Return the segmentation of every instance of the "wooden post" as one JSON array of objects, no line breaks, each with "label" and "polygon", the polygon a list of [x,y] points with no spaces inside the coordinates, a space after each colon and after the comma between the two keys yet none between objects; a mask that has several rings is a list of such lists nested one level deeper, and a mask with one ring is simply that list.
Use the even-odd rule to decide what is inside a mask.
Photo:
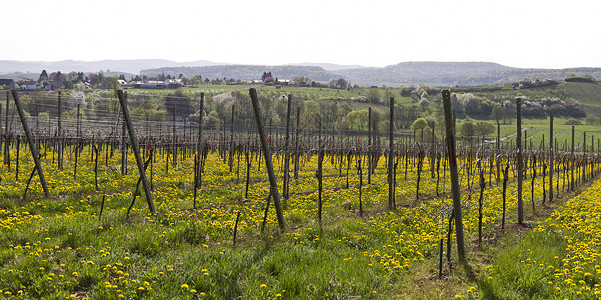
[{"label": "wooden post", "polygon": [[237,231],[239,219],[240,215],[240,211],[238,211],[235,223],[234,230],[233,241],[233,245],[235,248],[236,244]]},{"label": "wooden post", "polygon": [[319,126],[318,152],[318,168],[316,174],[318,181],[318,219],[320,227],[320,236],[322,232],[322,210],[323,204],[322,206],[323,183],[323,165],[324,153],[322,139],[322,117],[320,113]]},{"label": "wooden post", "polygon": [[125,122],[123,122],[122,127],[122,132],[121,137],[122,135],[121,150],[121,175],[125,175],[126,173],[126,126]]},{"label": "wooden post", "polygon": [[196,193],[201,181],[201,174],[202,166],[201,162],[202,142],[202,124],[204,104],[204,93],[201,93],[199,103],[199,113],[198,132],[198,136],[196,146],[197,165],[195,170],[194,199],[193,207],[196,209]]},{"label": "wooden post", "polygon": [[394,149],[394,99],[392,96],[390,99],[390,109],[389,132],[389,145],[388,168],[388,184],[389,190],[388,209],[391,210],[395,208],[394,194],[393,166],[394,152],[393,147]]},{"label": "wooden post", "polygon": [[6,132],[2,125],[2,117],[1,119],[2,113],[2,105],[0,102],[0,152],[2,152],[4,135],[5,135]]},{"label": "wooden post", "polygon": [[[18,183],[19,171],[19,162],[20,144],[20,136],[17,136],[16,141],[16,158],[15,177],[15,181],[17,181]],[[35,142],[34,143],[35,145]]]},{"label": "wooden post", "polygon": [[581,179],[583,183],[586,179],[587,160],[586,159],[587,150],[586,147],[586,132],[583,132],[583,147],[581,152],[583,152],[582,170],[582,174]]},{"label": "wooden post", "polygon": [[479,249],[482,250],[482,236],[483,216],[483,194],[485,186],[486,186],[484,176],[484,170],[482,169],[481,162],[479,159],[477,162],[477,166],[479,170],[480,178],[480,194],[478,202],[478,241]]},{"label": "wooden post", "polygon": [[[80,116],[80,104],[78,104],[77,107],[77,118],[76,131],[76,135],[78,139],[80,138],[81,130],[81,126],[80,121],[81,123]],[[37,112],[37,108],[36,106],[36,111],[39,115],[39,112]],[[37,117],[36,118],[37,120]]]},{"label": "wooden post", "polygon": [[34,142],[25,116],[20,103],[17,91],[13,89],[12,92],[13,99],[21,121],[24,130],[27,138],[29,147],[36,166],[36,168],[46,197],[49,197],[49,193],[48,189],[43,172],[37,149]]},{"label": "wooden post", "polygon": [[234,119],[235,107],[233,104],[231,108],[232,109],[231,114],[230,134],[230,140],[228,153],[229,155],[229,162],[228,160],[229,166],[229,172],[231,173],[233,170],[234,147],[233,145],[234,125]]},{"label": "wooden post", "polygon": [[571,147],[571,151],[570,168],[570,187],[572,191],[575,190],[574,175],[574,171],[575,159],[574,154],[575,150],[574,145],[575,131],[575,127],[576,126],[572,125]]},{"label": "wooden post", "polygon": [[431,143],[431,147],[430,149],[431,153],[430,160],[431,174],[431,178],[435,178],[434,172],[435,168],[434,163],[436,157],[435,154],[435,146],[436,142],[435,131],[435,121],[432,122]]},{"label": "wooden post", "polygon": [[291,105],[292,95],[288,95],[287,109],[286,130],[285,141],[285,145],[284,152],[285,150],[284,173],[283,192],[284,204],[284,208],[287,208],[287,201],[289,197],[289,172],[290,150],[290,129],[291,109]]},{"label": "wooden post", "polygon": [[135,156],[143,186],[145,194],[150,211],[154,214],[155,210],[150,189],[145,172],[144,164],[140,155],[139,146],[131,121],[128,108],[127,107],[127,103],[122,90],[118,90],[117,93],[121,107],[121,108],[130,138],[131,145]]},{"label": "wooden post", "polygon": [[367,153],[368,159],[368,184],[371,184],[371,177],[373,160],[372,149],[373,142],[372,137],[372,109],[370,106],[368,109],[368,155]]},{"label": "wooden post", "polygon": [[58,149],[57,153],[58,157],[58,169],[62,171],[62,152],[63,144],[62,146],[63,141],[62,136],[62,102],[61,104],[62,95],[61,91],[58,91],[58,104],[57,102],[58,110],[58,124],[57,128],[58,132]]},{"label": "wooden post", "polygon": [[521,98],[516,96],[517,129],[516,146],[517,150],[517,175],[518,185],[517,189],[518,205],[518,223],[523,225],[523,203],[522,194],[523,176],[522,145],[522,138],[521,115]]},{"label": "wooden post", "polygon": [[295,167],[294,172],[294,179],[298,181],[299,163],[299,157],[300,159],[299,152],[299,140],[300,126],[299,128],[300,122],[300,107],[297,107],[296,114],[296,123],[295,144],[295,159],[294,163]]},{"label": "wooden post", "polygon": [[549,173],[549,202],[553,202],[553,179],[554,163],[553,136],[553,129],[554,117],[552,113],[550,116],[550,131],[549,152],[549,166],[550,164]]},{"label": "wooden post", "polygon": [[9,93],[7,90],[6,99],[6,105],[5,122],[4,135],[5,135],[4,156],[4,164],[8,164],[10,169],[10,164],[9,141],[8,137],[9,123],[9,117],[8,119],[9,113]]},{"label": "wooden post", "polygon": [[450,90],[442,90],[443,99],[443,103],[445,118],[447,148],[449,163],[451,178],[453,202],[453,213],[455,220],[458,254],[459,260],[466,263],[463,228],[462,217],[461,201],[459,192],[460,188],[458,178],[457,161],[455,151],[455,143],[453,129],[453,119],[451,109]]},{"label": "wooden post", "polygon": [[500,180],[500,154],[499,156],[500,150],[500,122],[497,121],[497,127],[496,154],[495,153],[496,161],[496,176],[497,186]]},{"label": "wooden post", "polygon": [[[358,171],[359,177],[359,207],[360,217],[363,217],[363,213],[362,196],[362,190],[363,180],[362,173],[361,156],[359,156],[356,167]],[[350,154],[348,158],[349,160],[350,163]]]},{"label": "wooden post", "polygon": [[283,211],[281,206],[279,193],[277,185],[277,180],[274,172],[270,149],[266,139],[265,132],[263,122],[260,110],[258,103],[257,93],[255,88],[251,88],[249,91],[252,102],[253,109],[255,116],[259,133],[264,156],[269,178],[270,184],[270,193],[273,198],[277,217],[279,226],[281,231],[285,231],[285,224],[283,215]]}]

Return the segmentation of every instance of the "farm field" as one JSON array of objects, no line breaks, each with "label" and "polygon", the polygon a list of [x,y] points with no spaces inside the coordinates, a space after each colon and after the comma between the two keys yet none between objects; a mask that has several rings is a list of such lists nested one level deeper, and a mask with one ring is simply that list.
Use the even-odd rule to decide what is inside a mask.
[{"label": "farm field", "polygon": [[[300,106],[291,131],[290,147],[285,146],[285,130],[280,119],[274,127],[270,117],[265,145],[269,145],[280,196],[274,197],[267,174],[269,169],[245,98],[239,97],[227,110],[216,101],[207,103],[232,119],[213,120],[212,127],[200,126],[186,119],[152,120],[142,111],[153,96],[131,93],[138,110],[124,118],[114,98],[94,98],[98,109],[61,114],[65,121],[45,119],[40,123],[39,117],[23,116],[33,127],[33,148],[38,151],[45,180],[37,173],[24,131],[7,112],[0,147],[0,279],[0,297],[31,299],[232,299],[313,299],[317,298],[422,299],[524,297],[529,298],[578,294],[567,285],[554,290],[538,286],[540,278],[508,290],[516,278],[510,272],[522,272],[519,266],[508,264],[503,249],[511,251],[538,233],[552,235],[545,219],[554,217],[553,210],[570,215],[572,196],[594,198],[600,155],[595,125],[578,125],[572,153],[571,125],[565,125],[567,118],[556,118],[554,136],[559,140],[551,161],[547,137],[541,146],[542,135],[549,133],[548,119],[526,120],[522,125],[528,137],[521,152],[515,151],[516,137],[505,139],[501,147],[460,138],[457,146],[461,223],[453,214],[450,164],[441,132],[414,134],[397,131],[392,149],[384,127],[355,130],[326,129],[321,118],[300,115]],[[550,250],[535,236],[531,247],[533,258],[540,252],[573,255],[566,252]],[[276,92],[266,90],[261,94],[263,107],[277,117],[269,104]],[[462,224],[468,260],[461,260],[458,225]],[[588,272],[592,285],[579,291],[586,297],[596,297],[593,272]],[[550,247],[573,243],[568,233],[550,241]],[[382,125],[394,123],[383,119],[384,106],[374,109]],[[502,125],[501,136],[515,133],[515,125]],[[558,232],[570,231],[572,225],[554,223]],[[368,103],[353,103],[353,107],[366,110]],[[283,99],[278,100],[275,110],[282,110]],[[144,168],[146,179],[140,177],[140,168]],[[131,146],[139,140],[139,150]],[[525,223],[515,225],[526,215]]]},{"label": "farm field", "polygon": [[[321,224],[318,220],[318,181],[316,177],[318,155],[308,152],[299,157],[299,178],[290,180],[290,196],[285,205],[286,231],[279,232],[273,206],[269,210],[264,233],[261,229],[269,185],[257,152],[250,159],[248,196],[245,196],[246,159],[244,152],[232,157],[233,167],[230,172],[228,155],[216,147],[207,154],[202,182],[194,210],[194,158],[190,150],[186,155],[181,148],[177,161],[168,160],[170,148],[157,146],[149,179],[152,183],[156,214],[150,214],[143,195],[137,199],[128,218],[128,207],[133,198],[137,177],[133,155],[127,157],[127,175],[120,175],[121,153],[117,148],[112,155],[107,143],[95,156],[94,144],[84,147],[80,153],[75,177],[75,147],[66,147],[62,171],[56,167],[58,154],[50,144],[42,147],[42,159],[51,196],[45,199],[39,180],[32,180],[27,197],[23,199],[29,172],[34,167],[30,155],[22,149],[19,158],[19,176],[16,175],[16,148],[10,149],[11,165],[0,164],[2,180],[0,184],[2,225],[0,232],[2,262],[0,276],[4,279],[0,287],[4,295],[25,298],[151,299],[294,298],[449,298],[473,284],[448,267],[457,265],[452,242],[450,262],[445,256],[441,282],[454,282],[451,286],[437,284],[441,240],[446,241],[451,203],[449,173],[443,163],[432,177],[430,156],[408,155],[397,157],[396,210],[387,209],[388,192],[385,157],[381,157],[369,184],[364,173],[360,179],[356,166],[361,157],[367,170],[365,152],[359,151],[348,157],[331,153],[325,158],[323,176],[323,214]],[[460,162],[464,226],[469,244],[477,243],[479,186],[475,153],[465,150]],[[502,180],[497,180],[491,161],[482,156],[484,177],[482,226],[485,236],[492,234],[502,218]],[[516,206],[516,185],[513,168],[508,174],[506,210],[510,213]],[[532,191],[538,207],[544,194],[541,175],[533,181],[525,180],[524,191]],[[282,178],[282,155],[275,155],[278,178]],[[556,183],[566,191],[567,172],[563,172]],[[530,194],[525,192],[526,214],[532,214]],[[239,216],[234,247],[233,238],[238,212]],[[359,188],[361,192],[362,217],[359,211]],[[418,173],[420,178],[419,196],[416,200]],[[512,158],[507,156],[500,164],[507,165]],[[424,280],[435,282],[416,286]],[[407,151],[417,149],[401,145]]]}]

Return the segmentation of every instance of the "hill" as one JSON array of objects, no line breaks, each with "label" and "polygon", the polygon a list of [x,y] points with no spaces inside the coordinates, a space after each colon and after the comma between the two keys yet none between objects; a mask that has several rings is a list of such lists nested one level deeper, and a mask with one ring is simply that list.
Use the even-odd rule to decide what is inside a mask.
[{"label": "hill", "polygon": [[354,65],[343,65],[328,63],[292,63],[291,66],[316,66],[321,67],[326,70],[329,71],[345,70],[350,69],[356,69],[365,68],[364,66]]},{"label": "hill", "polygon": [[287,79],[291,80],[298,76],[305,76],[316,81],[328,81],[331,79],[340,77],[340,75],[327,71],[321,67],[313,66],[275,66],[253,65],[220,65],[218,66],[190,67],[170,67],[146,70],[141,71],[141,75],[155,76],[161,74],[176,76],[180,74],[189,77],[196,75],[200,75],[204,78],[220,78],[247,80],[252,80],[261,79],[263,72],[270,72],[279,79]]},{"label": "hill", "polygon": [[254,65],[235,65],[202,60],[190,62],[179,62],[157,59],[139,59],[135,60],[105,60],[92,62],[69,60],[54,62],[45,62],[0,60],[0,73],[5,78],[12,76],[16,78],[29,77],[27,73],[38,74],[44,69],[50,72],[59,71],[66,73],[71,71],[94,72],[111,70],[111,72],[150,75],[164,74],[175,76],[182,74],[187,76],[200,75],[204,78],[221,78],[249,80],[259,79],[263,72],[270,72],[280,79],[292,79],[297,76],[305,76],[313,80],[325,82],[333,78],[346,78],[350,83],[362,86],[385,85],[393,87],[417,85],[421,83],[438,87],[471,86],[484,86],[518,82],[524,79],[551,79],[563,81],[566,76],[573,74],[579,76],[590,75],[594,78],[601,78],[601,68],[534,69],[509,67],[490,62],[405,62],[380,68],[324,63],[304,63],[276,66]]},{"label": "hill", "polygon": [[425,84],[433,86],[475,86],[492,85],[517,82],[525,78],[536,79],[547,79],[562,80],[570,74],[583,75],[589,74],[596,78],[601,78],[601,68],[578,68],[556,69],[531,69],[507,67],[496,63],[486,62],[405,62],[381,68],[367,68],[338,70],[337,73],[343,76],[351,82],[361,85],[378,85],[385,84],[391,86]]},{"label": "hill", "polygon": [[566,76],[573,74],[580,76],[591,75],[595,78],[601,78],[601,68],[536,69],[514,68],[490,62],[406,62],[381,68],[367,67],[353,68],[349,69],[344,66],[323,64],[319,66],[296,66],[292,65],[278,66],[244,65],[229,65],[198,67],[171,67],[143,70],[141,74],[150,75],[162,74],[175,76],[182,74],[187,76],[200,75],[204,78],[230,78],[248,80],[260,78],[263,72],[271,72],[280,79],[292,79],[297,76],[304,76],[317,81],[327,81],[333,78],[344,78],[353,84],[357,84],[361,86],[384,85],[395,87],[416,85],[423,83],[432,86],[442,87],[459,86],[484,86],[518,82],[526,78],[533,79],[551,79],[563,81]]}]

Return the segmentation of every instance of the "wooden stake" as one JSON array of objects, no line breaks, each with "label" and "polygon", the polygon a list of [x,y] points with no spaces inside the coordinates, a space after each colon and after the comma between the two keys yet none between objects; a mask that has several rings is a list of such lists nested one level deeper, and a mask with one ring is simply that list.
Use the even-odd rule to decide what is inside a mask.
[{"label": "wooden stake", "polygon": [[457,163],[455,151],[455,143],[453,130],[450,93],[449,90],[442,90],[445,117],[447,148],[451,177],[453,204],[453,213],[455,220],[458,254],[459,260],[466,263],[462,217],[461,201],[459,192],[460,188],[458,178]]},{"label": "wooden stake", "polygon": [[29,147],[36,166],[36,169],[38,174],[46,197],[49,198],[49,193],[46,181],[43,172],[37,149],[34,142],[25,116],[20,103],[17,91],[13,89],[12,92],[13,99],[15,103],[21,122],[27,138]]},{"label": "wooden stake", "polygon": [[122,111],[127,127],[129,134],[132,147],[136,160],[138,167],[148,205],[151,213],[155,214],[155,210],[150,189],[145,172],[144,164],[140,155],[139,146],[131,121],[125,98],[122,90],[118,90],[117,93],[121,107]]},{"label": "wooden stake", "polygon": [[516,147],[517,149],[517,175],[518,185],[517,189],[518,205],[518,223],[523,225],[523,201],[522,197],[523,175],[523,170],[522,147],[522,138],[521,115],[521,104],[522,100],[519,96],[516,99],[517,127]]},{"label": "wooden stake", "polygon": [[259,132],[262,147],[269,178],[270,184],[270,193],[273,198],[277,217],[279,226],[281,231],[285,231],[285,223],[283,215],[283,211],[281,206],[279,193],[271,156],[271,152],[266,138],[265,133],[261,112],[259,107],[257,93],[255,88],[251,88],[249,91],[252,102],[253,109]]}]

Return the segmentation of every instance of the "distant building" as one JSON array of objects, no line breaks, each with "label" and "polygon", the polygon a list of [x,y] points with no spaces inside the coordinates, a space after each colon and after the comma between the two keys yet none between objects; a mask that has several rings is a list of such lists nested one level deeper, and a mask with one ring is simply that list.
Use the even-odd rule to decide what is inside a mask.
[{"label": "distant building", "polygon": [[3,86],[7,88],[11,89],[15,87],[15,83],[13,79],[0,79],[0,86]]},{"label": "distant building", "polygon": [[277,80],[276,84],[277,84],[285,86],[289,85],[292,82],[288,79],[281,79]]},{"label": "distant building", "polygon": [[29,81],[21,81],[20,80],[19,85],[22,90],[36,90],[40,87],[38,83],[37,82],[32,80],[27,80]]},{"label": "distant building", "polygon": [[134,88],[147,89],[176,89],[184,86],[182,79],[168,79],[163,81],[159,80],[151,80],[133,81],[128,84]]}]

